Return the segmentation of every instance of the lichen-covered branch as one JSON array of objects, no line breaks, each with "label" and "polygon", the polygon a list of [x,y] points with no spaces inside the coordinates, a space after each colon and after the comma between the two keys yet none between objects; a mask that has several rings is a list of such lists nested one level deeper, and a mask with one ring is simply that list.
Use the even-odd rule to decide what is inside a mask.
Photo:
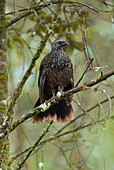
[{"label": "lichen-covered branch", "polygon": [[[23,164],[25,163],[25,162],[35,150],[36,149],[37,151],[42,148],[45,144],[55,140],[64,136],[68,135],[72,133],[78,133],[79,131],[88,127],[90,127],[100,123],[103,124],[107,123],[106,122],[106,119],[102,119],[97,121],[92,121],[92,122],[87,124],[85,123],[73,129],[60,134],[56,134],[51,136],[50,138],[46,139],[41,142],[39,142],[40,137],[38,140],[35,144],[28,148],[24,151],[21,153],[25,153],[28,152],[26,156],[24,158],[18,165],[18,166],[17,170],[21,169]],[[111,116],[110,119],[114,119],[114,116]],[[14,158],[13,159],[14,162],[15,158],[19,157],[17,156]],[[50,127],[50,124],[47,126]],[[51,123],[52,125],[53,120]],[[109,119],[109,117],[106,118]]]},{"label": "lichen-covered branch", "polygon": [[[76,117],[71,121],[66,124],[53,135],[53,136],[57,136],[59,134],[66,128],[72,124],[74,122],[80,118],[85,115],[85,112]],[[32,149],[32,146],[31,146],[27,148],[16,155],[17,156],[12,157],[11,161],[8,163],[10,164],[14,163],[12,162],[14,161],[19,157],[24,154],[28,152]],[[100,105],[98,104],[97,104],[93,106],[86,111],[87,113],[91,111]],[[99,103],[103,104],[109,101],[109,99],[106,99],[102,101]],[[36,146],[40,149],[43,145],[41,145],[42,142],[45,143],[47,142],[42,141],[41,143],[38,144],[40,145]],[[114,96],[113,96],[111,97],[110,98],[110,99],[114,99]],[[45,141],[47,141],[46,139]]]},{"label": "lichen-covered branch", "polygon": [[53,121],[51,121],[48,125],[46,129],[44,129],[40,137],[39,137],[37,141],[32,147],[29,151],[28,153],[24,158],[18,165],[18,166],[17,170],[21,169],[27,160],[34,151],[39,143],[42,139],[48,132],[50,128],[53,123]]},{"label": "lichen-covered branch", "polygon": [[[1,0],[0,1],[0,15],[3,15],[0,18],[0,126],[2,127],[6,125],[4,121],[5,119],[6,121],[6,107],[5,102],[8,96],[8,74],[6,65],[6,20],[4,16],[5,12],[5,1]],[[8,161],[10,157],[10,147],[9,138],[7,137],[3,139],[2,139],[0,143],[0,167],[1,169],[5,169],[9,170],[11,169],[9,165],[8,167]],[[1,128],[0,131],[1,133]],[[2,123],[4,122],[4,124]]]},{"label": "lichen-covered branch", "polygon": [[[105,80],[113,75],[114,75],[114,70],[111,70],[113,71],[106,73],[108,74],[104,74],[101,78],[101,76],[98,78],[94,80],[92,80],[89,82],[85,83],[82,85],[78,87],[72,89],[64,93],[64,96],[61,95],[58,99],[57,95],[55,98],[55,102],[53,99],[53,97],[48,103],[46,102],[42,104],[36,108],[32,109],[32,110],[21,117],[18,121],[14,122],[12,126],[9,130],[9,132],[11,132],[17,127],[25,121],[31,117],[35,116],[35,114],[37,114],[48,109],[57,102],[58,102],[64,98],[68,96],[70,96],[74,94],[75,93],[77,93],[88,89],[88,88],[93,86]],[[8,129],[6,129],[2,134],[1,132],[0,139],[4,138],[7,133],[8,133]]]}]

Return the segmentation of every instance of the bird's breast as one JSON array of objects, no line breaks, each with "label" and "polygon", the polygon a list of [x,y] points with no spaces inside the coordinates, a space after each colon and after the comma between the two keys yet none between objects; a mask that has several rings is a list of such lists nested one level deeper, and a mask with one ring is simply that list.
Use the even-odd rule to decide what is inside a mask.
[{"label": "bird's breast", "polygon": [[60,58],[54,58],[50,64],[50,66],[51,70],[55,72],[59,72],[63,70],[69,66],[69,62],[67,60]]},{"label": "bird's breast", "polygon": [[72,76],[72,67],[70,63],[68,62],[60,62],[59,64],[59,61],[55,63],[52,63],[51,67],[48,69],[47,68],[48,73],[47,71],[48,78],[47,76],[47,81],[49,81],[49,84],[53,84],[51,85],[56,86],[60,84],[64,84],[65,86],[69,83]]}]

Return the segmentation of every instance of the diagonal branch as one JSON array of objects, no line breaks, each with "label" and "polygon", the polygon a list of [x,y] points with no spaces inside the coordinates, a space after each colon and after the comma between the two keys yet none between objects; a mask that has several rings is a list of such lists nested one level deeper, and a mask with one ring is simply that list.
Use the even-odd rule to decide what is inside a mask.
[{"label": "diagonal branch", "polygon": [[83,73],[75,86],[76,87],[77,87],[83,78],[86,73],[88,69],[92,63],[94,59],[95,58],[91,58],[89,63],[88,63],[87,67]]},{"label": "diagonal branch", "polygon": [[[81,117],[85,115],[85,112],[84,112],[69,122],[64,126],[60,129],[58,131],[55,135],[59,134],[61,132],[67,127],[69,126],[74,122]],[[87,113],[91,111],[97,107],[99,106],[99,102],[98,104],[95,105],[90,108],[86,111]],[[106,99],[101,102],[100,103],[103,104],[108,101],[110,100],[108,99]],[[114,96],[113,96],[111,97],[110,98],[110,99],[114,99]]]},{"label": "diagonal branch", "polygon": [[[61,100],[66,97],[71,96],[75,93],[77,93],[88,89],[88,88],[93,86],[105,80],[113,75],[114,75],[114,70],[111,71],[105,74],[101,77],[98,78],[94,80],[88,81],[90,82],[85,83],[82,85],[76,88],[74,88],[64,93],[64,96],[61,95],[59,99],[56,95],[55,100],[54,102],[53,97],[48,103],[46,102],[42,104],[36,108],[33,109],[21,117],[18,121],[14,122],[12,126],[9,130],[9,132],[11,132],[20,125],[24,122],[31,117],[32,117],[41,112],[41,111],[45,111],[51,107],[53,105]],[[0,139],[4,138],[7,134],[8,132],[7,128],[5,131],[0,134]]]},{"label": "diagonal branch", "polygon": [[21,162],[18,164],[18,166],[17,170],[21,169],[27,160],[34,151],[39,143],[42,139],[48,132],[50,128],[53,123],[53,121],[51,121],[48,125],[46,129],[44,130],[43,131],[40,137],[39,137],[37,142],[31,147],[31,149]]},{"label": "diagonal branch", "polygon": [[32,110],[21,117],[21,119],[20,119],[16,122],[14,122],[12,127],[10,131],[12,131],[19,125],[29,118],[34,116],[42,111],[46,111],[47,110],[53,105],[61,100],[66,97],[71,96],[75,93],[77,93],[81,91],[87,90],[88,88],[93,86],[105,80],[113,75],[114,75],[114,70],[111,70],[113,71],[107,73],[101,77],[98,78],[87,83],[84,83],[83,85],[76,88],[71,89],[64,93],[64,96],[61,95],[61,96],[59,99],[56,95],[55,100],[56,101],[53,101],[53,97],[48,104],[46,101],[44,104],[42,104],[36,108],[32,109]]},{"label": "diagonal branch", "polygon": [[[61,134],[57,134],[50,137],[51,138],[46,139],[39,143],[39,141],[38,143],[39,139],[38,140],[36,143],[30,147],[29,146],[28,150],[26,148],[26,152],[27,150],[28,152],[24,159],[22,161],[18,164],[19,166],[20,167],[16,169],[18,170],[22,167],[20,165],[24,162],[25,164],[24,160],[26,158],[27,158],[26,161],[29,157],[27,156],[32,154],[30,153],[33,153],[35,150],[36,148],[37,151],[42,148],[45,144],[55,140],[64,136],[68,135],[72,133],[77,133],[81,130],[85,129],[85,128],[93,126],[97,124],[98,123],[104,124],[106,120],[104,119],[102,119],[97,121],[93,121],[90,123],[86,124],[86,123],[79,126],[71,130],[65,132]],[[111,119],[114,119],[114,116],[111,116]],[[107,119],[109,118],[108,116]]]},{"label": "diagonal branch", "polygon": [[[87,124],[83,124],[74,129],[70,130],[60,134],[55,135],[51,137],[50,138],[43,141],[38,144],[39,145],[37,146],[42,145],[53,140],[57,140],[56,139],[66,135],[70,134],[74,132],[76,133],[85,128],[88,127],[95,125],[98,123],[100,123],[104,124],[106,120],[107,119],[102,119],[97,121],[92,121],[92,122]],[[114,119],[114,116],[111,116],[111,119]],[[107,117],[108,120],[109,117]]]},{"label": "diagonal branch", "polygon": [[[59,134],[67,127],[80,118],[85,115],[85,112],[83,112],[83,113],[76,117],[76,118],[69,122],[55,133],[53,136],[57,136]],[[10,160],[9,164],[12,164],[12,162],[22,155],[26,153],[31,150],[32,146],[31,146],[26,149],[17,154],[16,156],[12,157],[11,162]],[[86,111],[87,113],[91,111],[97,107],[99,106],[99,102],[98,104],[95,105],[90,108]],[[102,104],[103,104],[109,101],[109,99],[106,99],[100,102]],[[114,99],[114,96],[113,96],[111,97],[110,98],[110,99]],[[40,143],[38,148],[42,148],[40,146]]]}]

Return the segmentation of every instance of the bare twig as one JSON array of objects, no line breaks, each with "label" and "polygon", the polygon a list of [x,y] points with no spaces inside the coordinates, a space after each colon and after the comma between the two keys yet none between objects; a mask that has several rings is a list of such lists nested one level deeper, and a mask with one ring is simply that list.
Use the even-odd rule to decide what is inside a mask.
[{"label": "bare twig", "polygon": [[[83,129],[97,124],[97,123],[101,123],[104,124],[105,120],[106,119],[103,119],[99,120],[95,122],[94,121],[90,123],[81,125],[82,126],[78,126],[77,128],[64,132],[65,133],[55,135],[50,137],[50,138],[43,141],[38,144],[38,146],[43,145],[54,140],[56,140],[56,139],[64,136],[70,134],[74,132],[76,133]],[[111,116],[111,119],[114,119],[114,116]],[[109,118],[108,116],[107,119]]]},{"label": "bare twig", "polygon": [[61,147],[54,143],[51,143],[58,148],[61,152],[69,168],[69,169],[74,170],[71,165],[71,164],[67,158],[65,152],[62,147],[61,145]]},{"label": "bare twig", "polygon": [[[37,142],[31,147],[29,153],[25,156],[24,160],[27,156],[28,159],[27,155],[30,155],[28,154],[33,152],[31,151],[33,147],[33,150],[35,148],[36,149],[38,147],[37,151],[47,143],[48,143],[62,137],[70,134],[75,132],[76,133],[77,133],[81,130],[86,128],[89,127],[96,125],[97,123],[101,123],[104,124],[105,120],[106,119],[102,119],[100,120],[99,120],[95,122],[94,121],[90,123],[81,125],[82,126],[79,126],[76,128],[65,132],[61,134],[54,135],[47,139],[39,143],[40,142]],[[25,160],[21,161],[18,165],[22,165],[20,164]],[[111,116],[111,119],[114,119],[114,116]],[[19,170],[21,168],[20,166]],[[16,169],[18,170],[18,168]],[[108,117],[107,118],[108,120]]]},{"label": "bare twig", "polygon": [[24,158],[18,165],[18,166],[17,170],[21,169],[27,160],[34,151],[36,148],[38,144],[47,133],[48,133],[49,129],[53,123],[53,121],[51,121],[48,125],[46,129],[44,129],[41,135],[38,139],[36,143],[35,143],[33,147],[32,145],[32,147],[29,151],[28,153]]},{"label": "bare twig", "polygon": [[83,6],[88,8],[98,13],[100,13],[99,10],[87,4],[81,3],[81,2],[67,1],[63,1],[61,0],[57,1],[53,0],[51,1],[49,3],[49,1],[43,4],[31,7],[27,7],[27,8],[20,9],[16,11],[6,13],[5,15],[12,15],[16,13],[27,11],[31,10],[33,10],[31,9],[36,10],[47,7],[50,5],[56,4],[54,5],[59,4],[75,4]]},{"label": "bare twig", "polygon": [[75,87],[77,87],[83,78],[88,69],[92,62],[93,62],[94,58],[90,59],[90,62],[89,62],[87,67],[81,76]]},{"label": "bare twig", "polygon": [[[82,107],[80,103],[78,103],[75,99],[74,101],[80,108],[85,114],[86,115],[92,120],[95,122],[97,122],[97,121],[90,116],[86,110]],[[98,123],[99,127],[103,128],[102,127],[102,126]]]},{"label": "bare twig", "polygon": [[[68,1],[55,1],[51,0],[53,1],[48,2],[44,4],[43,4],[33,7],[21,9],[20,10],[8,13],[5,15],[9,15],[20,12],[26,11],[28,12],[26,12],[23,14],[19,14],[19,16],[18,16],[10,22],[7,24],[7,29],[9,27],[20,20],[29,15],[35,12],[31,10],[39,10],[43,8],[43,9],[50,6],[50,5],[63,4],[75,4],[79,5],[84,6],[98,13],[100,13],[99,10],[98,10],[95,8],[91,6],[80,2]],[[27,11],[28,9],[29,11]]]},{"label": "bare twig", "polygon": [[[56,135],[63,131],[63,130],[74,122],[81,117],[85,115],[85,112],[81,114],[69,122],[64,126],[60,129],[58,131],[55,135]],[[100,105],[99,104],[99,103],[93,106],[87,110],[86,111],[86,112],[90,112],[91,111]],[[106,99],[101,102],[100,103],[103,104],[107,102],[108,101],[110,100],[108,99]],[[111,96],[113,97],[109,97],[112,99],[114,99],[114,96]]]}]

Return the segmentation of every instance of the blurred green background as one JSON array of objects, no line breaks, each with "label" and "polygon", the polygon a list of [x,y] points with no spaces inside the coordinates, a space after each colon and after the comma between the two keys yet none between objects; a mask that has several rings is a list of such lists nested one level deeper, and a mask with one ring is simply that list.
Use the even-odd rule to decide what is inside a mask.
[{"label": "blurred green background", "polygon": [[[71,6],[67,4],[64,10],[59,17],[54,31],[54,35],[50,37],[41,56],[37,61],[33,73],[27,81],[24,87],[22,94],[15,107],[14,121],[18,120],[25,113],[32,109],[39,95],[37,84],[39,72],[39,65],[45,55],[51,51],[51,44],[55,39],[60,37],[69,42],[70,46],[65,48],[64,49],[71,59],[73,64],[75,85],[86,68],[87,62],[84,54],[81,27],[86,33],[86,35],[90,57],[95,59],[93,63],[94,67],[103,67],[103,73],[111,71],[114,67],[114,24],[112,18],[114,18],[114,2],[110,0],[106,1],[109,5],[105,5],[105,1],[97,0],[96,1],[82,0],[83,1],[78,1],[92,6],[102,12],[98,13],[85,7],[79,6]],[[88,169],[103,170],[114,170],[114,125],[113,120],[108,120],[103,124],[98,124],[80,131],[76,134],[72,134],[62,137],[62,138],[47,144],[38,151],[35,152],[28,160],[23,169],[31,170],[32,169],[36,170],[39,169],[49,170],[53,169],[58,170],[79,169],[84,170]],[[57,9],[56,5],[51,5],[51,7],[45,8],[35,12],[19,21],[15,24],[8,28],[7,36],[8,44],[8,55],[7,62],[8,60],[9,83],[9,95],[12,95],[17,85],[22,78],[30,63],[32,58],[36,51],[45,33],[48,28],[54,13]],[[30,119],[29,119],[14,131],[11,135],[11,153],[12,157],[24,149],[25,149],[34,144],[37,140],[43,129],[47,126],[49,121],[37,124],[32,124]],[[86,110],[103,100],[114,94],[114,78],[112,77],[99,85],[97,92],[91,89],[74,95],[74,99],[81,104],[82,107]],[[89,112],[91,118],[86,115],[72,124],[66,129],[69,130],[75,128],[83,123],[90,123],[93,119],[96,121],[102,118],[106,118],[109,114],[114,115],[114,104],[112,99],[111,111],[110,108],[110,103],[108,102]],[[7,12],[19,10],[28,7],[34,6],[39,1],[25,0],[7,0],[7,7],[6,5]],[[100,76],[100,71],[90,70],[92,71],[87,72],[80,84],[80,85],[84,83]],[[45,140],[58,131],[59,129],[65,125],[55,122],[51,128],[49,133],[44,138]],[[75,117],[81,114],[83,112],[76,103],[72,101]],[[7,20],[8,22],[26,11],[19,13],[19,12],[12,15],[7,15]],[[18,161],[22,160],[25,156],[21,156],[21,158],[14,162],[13,166],[15,170]],[[81,16],[79,17],[76,10],[79,9]],[[105,89],[106,93],[103,92]]]}]

